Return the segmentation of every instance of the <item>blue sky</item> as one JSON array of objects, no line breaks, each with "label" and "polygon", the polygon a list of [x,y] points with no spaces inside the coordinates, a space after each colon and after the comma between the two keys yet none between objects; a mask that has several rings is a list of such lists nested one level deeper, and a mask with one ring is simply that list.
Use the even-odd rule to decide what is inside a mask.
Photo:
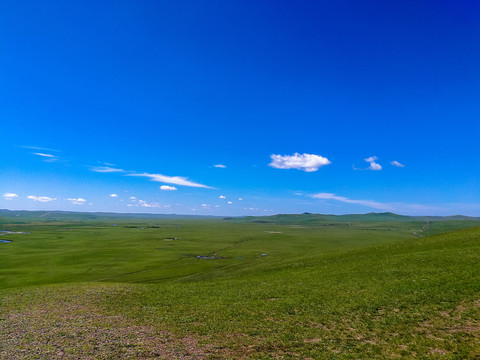
[{"label": "blue sky", "polygon": [[337,214],[387,211],[417,215],[480,214],[479,120],[480,60],[480,5],[475,1],[180,1],[6,1],[0,3],[0,152],[0,209],[100,211],[230,215],[312,212]]}]

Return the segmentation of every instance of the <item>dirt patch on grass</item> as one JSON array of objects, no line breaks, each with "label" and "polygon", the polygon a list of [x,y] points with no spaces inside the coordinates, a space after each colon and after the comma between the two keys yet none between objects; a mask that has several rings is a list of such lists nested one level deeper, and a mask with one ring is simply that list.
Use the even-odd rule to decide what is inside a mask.
[{"label": "dirt patch on grass", "polygon": [[433,334],[434,333],[445,336],[446,334],[459,333],[469,334],[474,337],[479,338],[480,336],[480,322],[478,319],[478,315],[480,315],[480,300],[476,300],[472,302],[465,302],[458,305],[455,309],[440,311],[438,316],[427,320],[420,324],[419,330]]},{"label": "dirt patch on grass", "polygon": [[307,343],[317,343],[322,342],[322,339],[320,338],[313,338],[309,339],[304,339],[304,342]]},{"label": "dirt patch on grass", "polygon": [[435,355],[446,355],[448,352],[446,350],[433,348],[430,350],[430,354]]},{"label": "dirt patch on grass", "polygon": [[45,304],[43,308],[37,305],[21,311],[6,313],[2,311],[0,318],[0,359],[148,359],[152,358],[163,359],[185,359],[226,358],[222,354],[222,349],[216,348],[212,345],[200,345],[199,341],[208,340],[199,337],[191,336],[180,338],[174,336],[170,333],[153,326],[134,324],[131,320],[119,315],[107,314],[92,301],[87,301],[82,297],[82,301],[73,301]]},{"label": "dirt patch on grass", "polygon": [[5,359],[27,358],[62,359],[104,359],[108,358],[137,359],[159,358],[170,359],[192,359],[205,358],[209,354],[213,355],[211,347],[198,345],[198,340],[193,337],[186,337],[182,339],[176,339],[169,333],[165,331],[160,331],[151,326],[131,325],[128,320],[120,316],[111,316],[99,314],[97,309],[80,307],[73,305],[68,308],[57,311],[36,310],[11,314],[3,321],[1,332],[3,345],[0,351],[0,358]]}]

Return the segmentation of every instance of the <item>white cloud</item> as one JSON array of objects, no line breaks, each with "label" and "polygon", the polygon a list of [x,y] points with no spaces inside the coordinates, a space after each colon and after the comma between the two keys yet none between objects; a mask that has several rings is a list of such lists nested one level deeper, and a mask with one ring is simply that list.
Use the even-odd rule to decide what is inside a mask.
[{"label": "white cloud", "polygon": [[119,196],[117,194],[113,193],[109,195],[109,196],[113,198],[117,198]]},{"label": "white cloud", "polygon": [[397,161],[392,161],[390,164],[393,166],[402,168],[406,166]]},{"label": "white cloud", "polygon": [[[162,205],[156,202],[149,202],[142,200],[138,200],[138,202],[133,204],[127,204],[128,207],[140,207],[153,208],[157,208],[162,207]],[[166,208],[170,207],[170,205],[165,205]]]},{"label": "white cloud", "polygon": [[17,197],[18,197],[18,195],[14,193],[6,193],[4,194],[3,195],[4,199],[7,200],[11,200]]},{"label": "white cloud", "polygon": [[161,188],[160,189],[164,191],[173,191],[177,190],[177,188],[173,186],[163,185],[159,187]]},{"label": "white cloud", "polygon": [[242,198],[238,198],[239,201],[242,201],[244,199]]},{"label": "white cloud", "polygon": [[184,186],[192,187],[207,188],[212,189],[212,187],[190,181],[186,177],[174,176],[168,176],[160,174],[139,173],[141,174],[128,174],[128,176],[148,177],[153,181]]},{"label": "white cloud", "polygon": [[136,197],[134,196],[132,196],[128,199],[132,200],[136,200]]},{"label": "white cloud", "polygon": [[220,195],[219,198],[222,199],[226,199],[226,196],[222,195]]},{"label": "white cloud", "polygon": [[82,198],[68,198],[67,200],[71,201],[72,203],[73,204],[80,205],[84,204],[87,200]]},{"label": "white cloud", "polygon": [[292,156],[286,155],[285,156],[272,154],[271,156],[272,161],[269,166],[279,169],[295,169],[302,170],[306,172],[312,172],[316,171],[321,167],[327,165],[331,163],[327,158],[317,155],[313,154],[302,154],[296,153]]},{"label": "white cloud", "polygon": [[377,171],[382,170],[382,166],[375,161],[379,159],[375,156],[371,156],[371,157],[365,159],[366,162],[370,163],[370,166],[366,169],[368,170],[372,170]]},{"label": "white cloud", "polygon": [[213,167],[220,168],[224,168],[228,167],[222,164],[217,164],[212,166],[215,166]]},{"label": "white cloud", "polygon": [[94,172],[105,173],[121,173],[125,172],[125,170],[111,167],[109,166],[105,166],[101,167],[91,167],[90,170]]},{"label": "white cloud", "polygon": [[233,202],[229,201],[228,200],[227,204],[233,204]]},{"label": "white cloud", "polygon": [[201,207],[206,208],[208,208],[212,206],[208,204],[203,203],[205,204],[201,204]]},{"label": "white cloud", "polygon": [[56,198],[52,198],[45,196],[37,196],[29,195],[31,196],[27,196],[27,198],[35,201],[42,202],[48,202],[52,201],[57,200]]},{"label": "white cloud", "polygon": [[4,199],[7,200],[12,200],[14,198],[18,197],[18,195],[14,193],[6,193],[4,194],[3,195]]},{"label": "white cloud", "polygon": [[142,207],[159,207],[162,206],[158,203],[154,202],[150,203],[143,200],[138,200],[138,205]]}]

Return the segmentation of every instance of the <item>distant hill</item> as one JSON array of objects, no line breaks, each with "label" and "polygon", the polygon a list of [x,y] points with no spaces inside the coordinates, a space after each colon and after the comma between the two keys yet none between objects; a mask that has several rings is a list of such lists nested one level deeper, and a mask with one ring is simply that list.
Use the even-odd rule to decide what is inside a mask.
[{"label": "distant hill", "polygon": [[48,211],[7,210],[6,209],[0,209],[0,223],[50,222],[61,221],[78,221],[80,222],[93,220],[106,221],[137,219],[207,219],[220,219],[243,222],[286,224],[303,224],[307,225],[337,223],[362,222],[385,222],[438,221],[480,221],[480,217],[472,217],[460,215],[446,216],[409,216],[401,215],[390,212],[376,213],[372,212],[364,214],[350,214],[340,215],[307,213],[297,214],[280,214],[268,216],[222,217],[216,216],[187,215],[173,214],[131,213],[97,212]]}]

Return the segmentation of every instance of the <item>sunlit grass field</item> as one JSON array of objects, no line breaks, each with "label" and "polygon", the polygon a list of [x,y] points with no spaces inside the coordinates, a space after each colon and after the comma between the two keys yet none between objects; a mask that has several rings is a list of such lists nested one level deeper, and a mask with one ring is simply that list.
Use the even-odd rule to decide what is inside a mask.
[{"label": "sunlit grass field", "polygon": [[201,218],[155,218],[35,219],[2,219],[1,229],[27,234],[3,234],[0,238],[13,242],[0,244],[0,358],[64,359],[157,358],[251,358],[354,359],[403,357],[460,359],[480,357],[480,229],[477,222],[467,220],[427,221],[411,218],[394,219],[373,216],[326,219],[307,214],[283,217],[239,219]]}]

